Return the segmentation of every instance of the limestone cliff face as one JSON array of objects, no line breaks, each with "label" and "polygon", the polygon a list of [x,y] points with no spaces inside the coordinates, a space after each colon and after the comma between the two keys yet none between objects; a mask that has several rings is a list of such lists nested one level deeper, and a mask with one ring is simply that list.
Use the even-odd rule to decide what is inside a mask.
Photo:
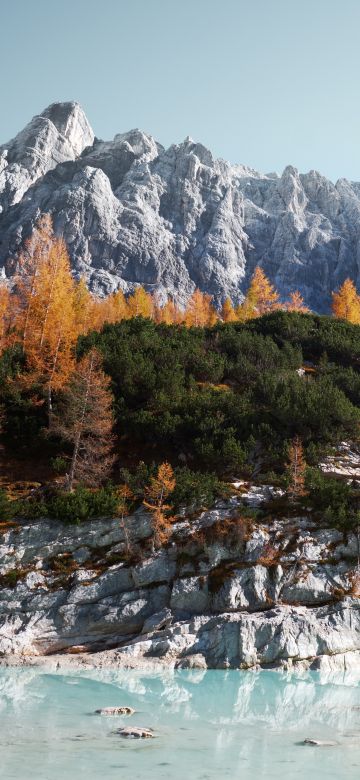
[{"label": "limestone cliff face", "polygon": [[[132,550],[130,559],[126,557],[124,531],[120,520],[98,520],[75,526],[64,526],[51,521],[42,520],[29,524],[22,521],[17,528],[3,532],[0,549],[0,654],[6,657],[64,653],[106,651],[116,647],[116,663],[144,662],[154,659],[171,665],[219,668],[242,668],[301,664],[317,668],[360,668],[360,600],[356,566],[357,540],[351,533],[346,540],[338,530],[317,527],[310,519],[275,520],[268,524],[233,522],[239,511],[239,498],[235,497],[191,521],[184,519],[174,525],[173,543],[166,549],[151,552],[151,519],[141,509],[126,520]],[[256,497],[251,491],[247,500],[251,504]],[[228,527],[227,533],[219,534],[219,527]]]},{"label": "limestone cliff face", "polygon": [[280,177],[276,174],[262,175],[251,169],[214,159],[210,151],[190,138],[166,150],[150,136],[138,130],[116,135],[113,141],[106,142],[96,139],[81,108],[77,103],[57,103],[36,116],[16,138],[0,147],[0,265],[6,266],[9,257],[16,255],[22,240],[30,233],[38,216],[44,212],[52,212],[56,231],[63,234],[68,244],[76,274],[85,274],[93,291],[104,294],[120,287],[126,291],[140,283],[164,297],[171,293],[183,302],[196,286],[212,294],[218,303],[228,295],[239,301],[255,266],[259,262],[284,296],[296,288],[300,289],[307,303],[317,311],[326,311],[332,291],[348,276],[360,283],[360,184],[341,179],[335,185],[315,171],[303,175],[289,165]]}]

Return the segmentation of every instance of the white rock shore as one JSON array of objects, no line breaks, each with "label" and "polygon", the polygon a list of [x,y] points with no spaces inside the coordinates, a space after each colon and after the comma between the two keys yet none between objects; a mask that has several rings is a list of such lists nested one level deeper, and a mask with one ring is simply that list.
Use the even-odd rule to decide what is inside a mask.
[{"label": "white rock shore", "polygon": [[0,536],[0,664],[5,665],[44,664],[51,668],[90,668],[112,666],[155,669],[164,666],[179,668],[310,668],[325,671],[360,670],[360,607],[357,565],[357,537],[317,526],[310,518],[275,519],[269,524],[250,521],[233,525],[237,530],[219,537],[217,527],[240,513],[238,496],[191,521],[184,519],[174,525],[174,540],[165,550],[151,551],[151,519],[142,509],[125,520],[132,547],[132,559],[126,560],[123,528],[119,519],[106,519],[68,526],[45,519],[30,523],[20,522]]}]

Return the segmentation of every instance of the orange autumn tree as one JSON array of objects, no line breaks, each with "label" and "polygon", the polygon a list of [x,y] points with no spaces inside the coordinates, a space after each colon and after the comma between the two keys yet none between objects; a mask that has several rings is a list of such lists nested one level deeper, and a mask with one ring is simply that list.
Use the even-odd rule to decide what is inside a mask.
[{"label": "orange autumn tree", "polygon": [[223,303],[220,315],[223,322],[232,322],[236,321],[237,317],[230,298],[228,296]]},{"label": "orange autumn tree", "polygon": [[67,489],[72,492],[75,480],[91,486],[98,486],[109,477],[114,460],[113,451],[114,438],[113,433],[114,418],[113,413],[113,399],[110,389],[110,379],[103,371],[101,358],[97,350],[93,349],[79,361],[64,392],[56,412],[51,419],[51,432],[73,445],[69,472],[67,476]]},{"label": "orange autumn tree", "polygon": [[75,284],[71,274],[70,261],[64,240],[53,235],[51,225],[47,222],[45,234],[39,233],[35,239],[34,267],[37,271],[32,274],[31,285],[22,275],[19,285],[19,295],[20,305],[18,318],[21,338],[26,356],[26,370],[19,379],[25,387],[37,386],[46,388],[49,414],[52,406],[52,391],[64,388],[74,367],[75,346],[78,334],[75,306]]},{"label": "orange autumn tree", "polygon": [[353,282],[350,278],[347,278],[338,291],[332,294],[332,309],[333,315],[337,318],[346,320],[354,324],[360,324],[360,298],[357,293],[356,288]]},{"label": "orange autumn tree", "polygon": [[242,305],[238,307],[237,314],[238,319],[245,320],[260,316],[273,310],[279,307],[279,297],[277,292],[264,273],[260,266],[257,266],[251,279],[250,285]]},{"label": "orange autumn tree", "polygon": [[142,286],[138,286],[130,296],[128,297],[127,302],[129,317],[134,317],[141,316],[147,318],[152,318],[154,307],[152,295],[148,294]]},{"label": "orange autumn tree", "polygon": [[114,322],[118,322],[124,319],[129,319],[129,307],[125,296],[122,290],[120,289],[111,295],[109,300],[110,305],[112,321]]},{"label": "orange autumn tree", "polygon": [[309,313],[310,309],[305,305],[304,300],[299,291],[297,289],[295,292],[291,293],[289,301],[286,302],[285,306],[286,310],[292,312]]},{"label": "orange autumn tree", "polygon": [[78,335],[85,335],[93,326],[92,320],[93,298],[87,286],[85,278],[81,277],[79,281],[75,285],[73,300],[74,302],[75,328]]},{"label": "orange autumn tree", "polygon": [[0,356],[4,350],[7,346],[8,338],[9,318],[10,314],[10,293],[8,287],[5,282],[0,282]]},{"label": "orange autumn tree", "polygon": [[215,324],[218,318],[218,316],[212,304],[212,297],[209,295],[202,292],[198,289],[195,290],[188,301],[184,316],[184,321],[187,326],[202,327],[211,326]]},{"label": "orange autumn tree", "polygon": [[153,519],[154,539],[154,543],[157,548],[166,542],[169,536],[171,525],[171,520],[167,515],[168,511],[173,507],[165,502],[176,487],[176,479],[172,468],[169,463],[165,462],[158,466],[157,475],[152,477],[149,485],[145,490],[144,506],[150,510]]},{"label": "orange autumn tree", "polygon": [[178,324],[184,319],[184,314],[179,308],[171,297],[169,297],[163,306],[155,302],[154,309],[154,318],[157,323],[162,323],[170,325],[173,324]]},{"label": "orange autumn tree", "polygon": [[287,472],[289,482],[287,492],[290,502],[293,503],[306,494],[305,487],[306,464],[301,440],[299,436],[295,436],[289,448]]},{"label": "orange autumn tree", "polygon": [[122,290],[117,291],[103,298],[93,298],[93,301],[91,309],[91,328],[93,329],[100,330],[105,323],[113,324],[129,318],[131,316],[126,298]]},{"label": "orange autumn tree", "polygon": [[37,281],[40,270],[50,250],[53,240],[52,220],[49,214],[45,214],[39,219],[31,237],[25,242],[25,246],[18,259],[15,277],[15,287],[17,294],[18,309],[16,319],[16,326],[19,338],[21,341],[24,352],[26,351],[28,334],[32,332],[29,323],[32,312],[33,300],[37,287]]}]

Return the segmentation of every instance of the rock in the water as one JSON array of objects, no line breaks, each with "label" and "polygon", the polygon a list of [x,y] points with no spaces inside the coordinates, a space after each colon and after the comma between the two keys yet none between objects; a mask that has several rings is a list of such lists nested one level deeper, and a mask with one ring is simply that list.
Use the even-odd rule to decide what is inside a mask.
[{"label": "rock in the water", "polygon": [[309,738],[306,738],[303,743],[304,745],[317,746],[324,747],[337,746],[339,743],[335,741],[327,740],[321,740]]},{"label": "rock in the water", "polygon": [[98,709],[95,712],[100,715],[106,716],[125,715],[129,716],[135,713],[135,711],[133,708],[126,706],[120,706],[116,707],[106,707]]},{"label": "rock in the water", "polygon": [[139,727],[125,727],[118,730],[117,729],[117,733],[121,736],[125,738],[133,739],[147,739],[154,738],[155,735],[152,729],[145,728]]},{"label": "rock in the water", "polygon": [[206,670],[207,666],[206,661],[204,657],[201,653],[195,653],[184,657],[178,660],[174,668],[181,669],[195,669]]}]

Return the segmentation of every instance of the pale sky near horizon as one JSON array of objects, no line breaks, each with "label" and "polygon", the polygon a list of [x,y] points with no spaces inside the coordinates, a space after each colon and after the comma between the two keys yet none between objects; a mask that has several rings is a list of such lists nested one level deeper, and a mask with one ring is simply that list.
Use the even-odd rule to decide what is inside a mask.
[{"label": "pale sky near horizon", "polygon": [[360,0],[184,0],[0,0],[0,71],[2,75],[0,98],[0,143],[6,142],[49,103],[60,100],[79,100],[97,136],[105,139],[138,126],[166,146],[180,142],[188,135],[208,146],[216,156],[264,171],[281,171],[289,162],[304,172],[314,167],[333,180],[343,176],[360,182]]}]

